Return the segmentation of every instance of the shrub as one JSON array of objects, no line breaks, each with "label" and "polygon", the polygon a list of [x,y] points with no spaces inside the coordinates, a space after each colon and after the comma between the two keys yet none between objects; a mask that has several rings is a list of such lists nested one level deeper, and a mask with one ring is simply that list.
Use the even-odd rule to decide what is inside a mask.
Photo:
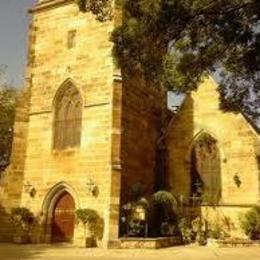
[{"label": "shrub", "polygon": [[230,238],[230,233],[232,228],[234,228],[234,226],[229,217],[224,216],[222,219],[219,219],[214,222],[216,223],[210,223],[208,228],[207,233],[208,238],[219,239],[225,239]]},{"label": "shrub", "polygon": [[153,196],[153,201],[155,205],[162,205],[163,207],[170,208],[174,210],[178,209],[177,208],[177,202],[175,198],[170,192],[166,191],[157,191]]},{"label": "shrub", "polygon": [[18,230],[23,231],[29,231],[32,226],[34,222],[34,217],[32,213],[31,213],[29,209],[22,207],[16,207],[18,208],[13,208],[11,211],[10,220],[12,223]]},{"label": "shrub", "polygon": [[155,207],[155,209],[159,210],[160,214],[162,217],[161,221],[163,222],[167,221],[166,222],[172,223],[176,221],[177,215],[177,201],[173,195],[170,192],[162,190],[157,192],[153,195],[153,204]]},{"label": "shrub", "polygon": [[190,222],[187,218],[183,218],[179,220],[178,227],[181,233],[182,239],[184,243],[190,243],[194,241],[196,236],[193,230],[192,229],[191,220]]},{"label": "shrub", "polygon": [[219,226],[215,226],[210,229],[209,230],[207,234],[208,238],[219,239],[223,238],[222,237],[222,233],[221,230]]},{"label": "shrub", "polygon": [[260,239],[260,206],[255,206],[251,209],[242,217],[241,222],[241,227],[244,231],[246,235],[248,235],[250,239],[255,240]]},{"label": "shrub", "polygon": [[95,210],[91,209],[79,209],[77,210],[76,211],[76,215],[79,220],[84,224],[94,224],[98,221],[99,217],[98,213]]}]

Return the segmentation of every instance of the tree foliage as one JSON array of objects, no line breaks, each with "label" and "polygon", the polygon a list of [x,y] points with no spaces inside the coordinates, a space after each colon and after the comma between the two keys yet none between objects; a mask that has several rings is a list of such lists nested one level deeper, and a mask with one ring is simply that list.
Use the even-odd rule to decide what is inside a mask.
[{"label": "tree foliage", "polygon": [[241,226],[244,231],[246,235],[248,235],[250,239],[255,240],[259,240],[260,238],[260,206],[255,206],[247,212],[240,221],[241,221]]},{"label": "tree foliage", "polygon": [[[163,85],[170,89],[185,92],[196,89],[199,83],[207,73],[213,73],[218,74],[220,99],[222,110],[242,111],[255,118],[259,117],[260,113],[259,103],[260,99],[260,4],[259,0],[116,0],[117,4],[122,5],[123,19],[122,24],[116,28],[112,34],[111,39],[114,43],[113,53],[117,64],[123,70],[125,77],[136,72],[141,72],[145,78],[156,85]],[[111,0],[75,0],[83,12],[91,11],[101,22],[111,17]]]},{"label": "tree foliage", "polygon": [[4,77],[4,72],[0,73],[0,107],[0,171],[2,170],[8,165],[11,151],[12,143],[13,128],[15,113],[15,104],[17,91],[13,88],[8,85],[3,79]]},{"label": "tree foliage", "polygon": [[77,211],[76,209],[76,213],[78,220],[79,220],[84,224],[93,224],[97,222],[99,218],[99,216],[97,212],[95,210],[91,209],[78,209]]},{"label": "tree foliage", "polygon": [[20,207],[16,208],[12,208],[10,218],[11,223],[18,229],[21,230],[28,232],[32,226],[35,219],[33,213],[28,209],[23,207]]},{"label": "tree foliage", "polygon": [[222,104],[222,108],[236,110],[241,109],[255,116],[259,114],[260,88],[260,75],[259,71],[260,63],[260,2],[256,0],[120,0],[123,10],[123,23],[115,29],[112,35],[112,40],[115,44],[113,52],[117,63],[124,71],[128,75],[137,71],[141,71],[147,79],[157,83],[163,83],[167,88],[184,92],[196,89],[205,74],[215,72],[222,68],[219,77],[221,81],[219,88]]},{"label": "tree foliage", "polygon": [[105,21],[110,19],[112,16],[111,0],[74,0],[78,6],[80,11],[85,12],[91,12],[95,15],[97,20],[101,21]]}]

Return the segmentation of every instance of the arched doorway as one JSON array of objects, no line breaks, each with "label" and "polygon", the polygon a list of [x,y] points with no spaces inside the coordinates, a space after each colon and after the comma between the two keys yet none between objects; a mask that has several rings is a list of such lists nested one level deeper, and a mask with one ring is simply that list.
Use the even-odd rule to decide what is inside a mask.
[{"label": "arched doorway", "polygon": [[218,204],[221,198],[222,189],[221,188],[221,167],[220,154],[217,140],[207,133],[203,132],[194,140],[191,152],[190,179],[191,177],[190,186],[191,197],[199,197],[203,203],[210,204]]},{"label": "arched doorway", "polygon": [[54,205],[52,217],[51,234],[51,238],[52,242],[71,242],[73,239],[74,230],[75,218],[75,203],[73,197],[66,191],[62,192]]}]

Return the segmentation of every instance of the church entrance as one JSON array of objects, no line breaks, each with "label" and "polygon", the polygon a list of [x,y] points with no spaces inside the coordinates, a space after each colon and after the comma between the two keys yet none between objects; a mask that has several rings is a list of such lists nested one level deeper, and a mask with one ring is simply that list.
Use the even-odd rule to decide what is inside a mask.
[{"label": "church entrance", "polygon": [[66,191],[61,194],[56,203],[54,207],[52,218],[52,228],[51,232],[52,242],[71,242],[73,238],[74,231],[75,213],[75,204],[74,200],[71,195],[67,192]]}]

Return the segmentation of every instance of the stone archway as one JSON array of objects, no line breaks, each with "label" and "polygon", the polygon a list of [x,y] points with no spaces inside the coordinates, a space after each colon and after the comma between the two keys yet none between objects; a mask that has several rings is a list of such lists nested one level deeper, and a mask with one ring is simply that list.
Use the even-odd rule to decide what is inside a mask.
[{"label": "stone archway", "polygon": [[[77,197],[75,192],[67,183],[61,182],[54,186],[47,194],[44,200],[42,208],[42,214],[44,221],[44,225],[43,229],[44,235],[43,242],[47,243],[56,242],[67,242],[73,240],[74,226],[74,222],[75,218],[73,215],[73,211],[79,207]],[[60,226],[62,221],[69,221],[66,226],[61,229],[60,232],[56,232],[56,233],[60,235],[64,232],[64,237],[55,237],[55,216],[57,219],[58,217],[56,225]]]}]

